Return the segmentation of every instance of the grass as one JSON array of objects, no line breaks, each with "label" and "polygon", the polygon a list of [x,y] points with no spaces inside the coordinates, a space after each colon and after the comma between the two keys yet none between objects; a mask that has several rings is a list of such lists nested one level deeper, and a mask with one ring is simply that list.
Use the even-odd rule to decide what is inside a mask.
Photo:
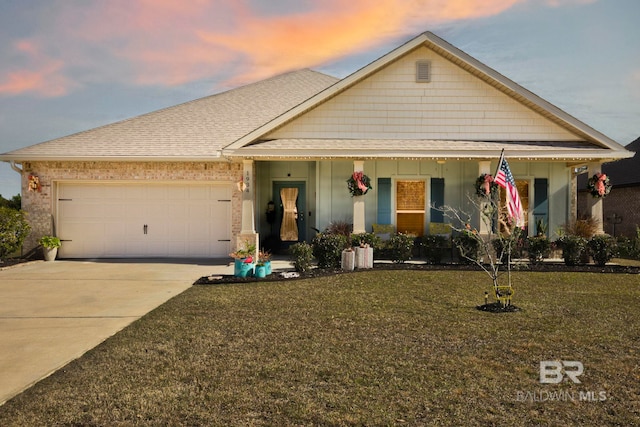
[{"label": "grass", "polygon": [[[490,285],[481,272],[373,271],[307,280],[210,286],[196,286],[163,305],[90,352],[0,407],[0,425],[468,425],[636,425],[640,416],[640,275],[514,272],[515,302],[522,312],[495,314],[476,311]],[[539,363],[546,360],[575,360],[584,363],[583,383],[540,384]],[[581,401],[579,392],[595,392],[593,401]]]}]

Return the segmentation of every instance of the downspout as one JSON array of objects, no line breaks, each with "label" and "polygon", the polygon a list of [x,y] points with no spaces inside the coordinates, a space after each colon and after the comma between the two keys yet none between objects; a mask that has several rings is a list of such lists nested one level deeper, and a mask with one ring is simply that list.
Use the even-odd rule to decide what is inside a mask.
[{"label": "downspout", "polygon": [[21,175],[22,175],[23,169],[19,168],[13,160],[9,162],[12,169]]}]

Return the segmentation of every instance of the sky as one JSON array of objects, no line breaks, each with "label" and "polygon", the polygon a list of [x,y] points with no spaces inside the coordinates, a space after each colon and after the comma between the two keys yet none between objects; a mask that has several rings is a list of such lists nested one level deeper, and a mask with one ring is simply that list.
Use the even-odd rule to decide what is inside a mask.
[{"label": "sky", "polygon": [[[639,0],[141,0],[0,0],[0,153],[82,131],[202,97],[293,70],[308,68],[343,78],[423,32],[428,30],[625,146],[640,136],[640,9]],[[6,163],[0,162],[0,195],[8,198],[20,192],[19,175]]]}]

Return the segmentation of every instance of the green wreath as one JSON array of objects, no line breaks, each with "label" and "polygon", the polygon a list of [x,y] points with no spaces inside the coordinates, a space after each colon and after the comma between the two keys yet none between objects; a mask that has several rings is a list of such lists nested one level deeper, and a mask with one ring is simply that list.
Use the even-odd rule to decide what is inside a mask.
[{"label": "green wreath", "polygon": [[370,178],[362,172],[354,172],[351,177],[347,181],[348,189],[352,197],[356,196],[360,196],[366,194],[370,188],[372,189]]},{"label": "green wreath", "polygon": [[604,198],[610,193],[612,186],[607,175],[602,173],[595,173],[588,181],[587,187],[591,194],[595,198]]},{"label": "green wreath", "polygon": [[497,196],[498,186],[495,182],[494,177],[489,174],[481,174],[477,179],[475,184],[476,194],[478,197],[493,198]]}]

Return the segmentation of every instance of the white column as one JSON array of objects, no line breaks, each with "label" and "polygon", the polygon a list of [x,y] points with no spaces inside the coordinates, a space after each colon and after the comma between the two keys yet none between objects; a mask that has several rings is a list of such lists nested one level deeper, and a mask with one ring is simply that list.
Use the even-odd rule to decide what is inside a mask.
[{"label": "white column", "polygon": [[242,215],[241,234],[248,234],[255,233],[254,216],[254,193],[253,160],[243,160],[243,179],[242,204]]},{"label": "white column", "polygon": [[[491,170],[491,161],[479,161],[478,164],[479,168],[479,172],[478,176],[485,174],[492,174],[495,172]],[[491,231],[485,221],[482,217],[482,213],[478,211],[479,225],[479,230],[480,234],[487,235]],[[481,209],[483,209],[486,202],[482,202]]]},{"label": "white column", "polygon": [[256,248],[256,256],[259,245],[258,235],[255,230],[254,209],[255,190],[254,173],[253,168],[254,164],[253,160],[243,160],[243,171],[242,186],[238,189],[242,189],[242,206],[241,219],[242,217],[240,236],[238,236],[236,247],[243,248],[245,243],[251,244],[255,244]]},{"label": "white column", "polygon": [[[595,198],[588,194],[587,203],[587,211],[590,215],[592,219],[596,220],[598,224],[598,229],[597,234],[604,234],[603,223],[603,198]],[[588,178],[592,178],[594,174],[601,172],[601,163],[588,163]]]},{"label": "white column", "polygon": [[[364,196],[353,196],[353,234],[360,234],[366,232],[365,217],[365,207]],[[363,172],[364,165],[364,161],[360,160],[354,160],[353,164],[354,166],[354,172]]]}]

